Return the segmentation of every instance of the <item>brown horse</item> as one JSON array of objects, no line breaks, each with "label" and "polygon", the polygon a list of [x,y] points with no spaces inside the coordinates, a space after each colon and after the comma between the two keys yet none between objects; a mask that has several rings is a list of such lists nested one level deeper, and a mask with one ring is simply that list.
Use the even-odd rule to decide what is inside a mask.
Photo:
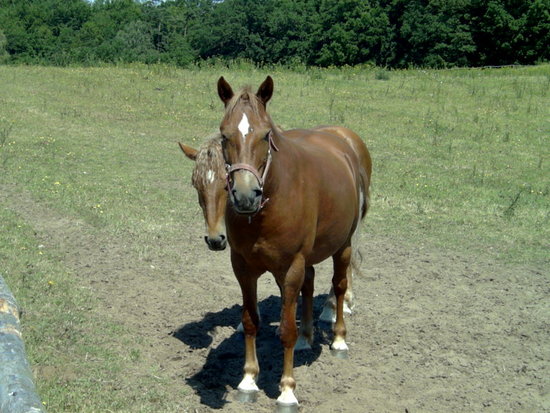
[{"label": "brown horse", "polygon": [[[221,142],[221,135],[217,133],[207,138],[206,142],[197,149],[181,143],[179,145],[184,154],[195,163],[192,175],[192,183],[198,194],[199,204],[204,215],[206,230],[205,240],[210,250],[222,250],[226,248],[225,217],[225,211],[227,200],[226,175],[225,164],[222,153]],[[360,137],[350,129],[340,126],[320,126],[312,129],[319,132],[330,133],[346,141],[354,150],[359,158],[361,166],[365,169],[367,177],[371,177],[371,160],[369,152]],[[352,314],[353,300],[352,281],[355,273],[359,272],[360,262],[360,256],[356,242],[352,242],[353,252],[350,266],[348,270],[348,285],[345,296],[344,307],[344,313]],[[332,288],[320,316],[320,320],[332,323],[336,321],[336,300]],[[307,348],[307,344],[302,340],[296,349]],[[280,132],[291,137],[297,134],[291,130],[287,132]],[[242,332],[242,323],[238,329]]]},{"label": "brown horse", "polygon": [[294,394],[296,384],[293,374],[294,346],[299,338],[295,317],[298,294],[302,291],[304,311],[300,333],[310,343],[312,336],[312,306],[314,265],[332,256],[334,265],[333,288],[336,299],[336,321],[333,328],[334,336],[331,348],[338,352],[347,352],[348,348],[345,342],[346,331],[343,315],[344,294],[347,288],[347,273],[352,254],[351,239],[367,208],[369,176],[356,153],[344,140],[329,133],[311,130],[295,130],[292,137],[278,131],[265,108],[273,93],[273,80],[268,76],[254,95],[248,87],[236,94],[222,76],[218,82],[218,93],[225,106],[225,113],[220,126],[224,159],[228,167],[228,184],[230,208],[226,208],[226,224],[233,269],[242,291],[243,299],[242,321],[245,334],[245,357],[244,376],[238,387],[242,394],[257,393],[256,379],[259,372],[255,341],[259,325],[259,316],[257,310],[257,279],[266,271],[271,271],[282,290],[282,303],[280,335],[284,350],[283,374],[280,382],[281,394],[277,401],[279,406],[297,408],[298,402]]}]

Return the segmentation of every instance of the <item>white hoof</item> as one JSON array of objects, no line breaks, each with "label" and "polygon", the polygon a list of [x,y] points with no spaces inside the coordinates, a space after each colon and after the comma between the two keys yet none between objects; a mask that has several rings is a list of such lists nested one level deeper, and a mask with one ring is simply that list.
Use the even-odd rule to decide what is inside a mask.
[{"label": "white hoof", "polygon": [[278,397],[277,402],[278,404],[288,406],[299,406],[298,401],[295,396],[291,388],[282,391],[280,396]]},{"label": "white hoof", "polygon": [[246,375],[245,375],[241,382],[238,386],[238,390],[246,393],[247,392],[255,392],[259,391],[259,389],[255,382],[255,380],[253,376],[248,374]]},{"label": "white hoof", "polygon": [[340,338],[335,338],[334,342],[331,344],[331,348],[332,350],[341,351],[348,351],[349,349],[344,339]]}]

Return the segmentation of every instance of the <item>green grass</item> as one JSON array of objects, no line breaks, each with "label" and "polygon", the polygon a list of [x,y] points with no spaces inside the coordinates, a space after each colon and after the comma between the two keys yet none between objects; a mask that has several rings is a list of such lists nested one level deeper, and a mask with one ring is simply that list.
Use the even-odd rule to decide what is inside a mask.
[{"label": "green grass", "polygon": [[[0,184],[15,184],[61,214],[82,220],[98,231],[128,240],[136,255],[145,260],[162,253],[167,260],[175,257],[176,251],[159,251],[152,240],[161,235],[167,244],[182,245],[184,225],[202,225],[194,192],[189,184],[192,163],[185,161],[176,144],[178,140],[194,145],[218,127],[223,111],[214,85],[221,74],[235,87],[249,82],[256,88],[268,73],[275,79],[275,94],[269,109],[274,121],[286,128],[342,123],[360,133],[370,148],[374,161],[372,205],[366,224],[368,234],[397,238],[427,248],[442,248],[510,263],[542,265],[548,262],[549,208],[550,65],[497,70],[383,71],[375,68],[313,69],[298,73],[279,68],[267,71],[246,67],[211,67],[198,70],[183,70],[162,66],[91,68],[0,67]],[[139,392],[153,377],[139,379],[137,389],[118,390],[128,367],[142,356],[138,348],[131,348],[132,333],[106,319],[101,321],[93,311],[96,299],[83,289],[53,250],[40,250],[32,227],[9,208],[10,200],[0,197],[0,261],[4,276],[27,311],[24,321],[26,342],[32,363],[40,366],[63,365],[65,371],[39,374],[39,391],[52,411],[159,411],[174,408],[161,396]],[[92,331],[104,330],[111,343],[101,342]]]},{"label": "green grass", "polygon": [[[548,165],[550,125],[550,66],[493,70],[391,71],[381,81],[378,69],[312,70],[300,74],[278,69],[270,71],[275,80],[275,94],[270,110],[275,121],[287,128],[331,123],[349,126],[363,136],[372,152],[374,162],[373,207],[368,230],[465,250],[484,250],[510,262],[529,262],[545,260],[548,235]],[[183,162],[175,144],[178,139],[193,144],[217,128],[222,110],[215,91],[217,77],[224,74],[235,87],[250,81],[255,87],[267,73],[244,66],[244,70],[214,68],[192,71],[160,66],[137,66],[128,68],[66,69],[31,67],[0,67],[0,76],[5,92],[0,102],[0,133],[5,179],[23,183],[34,195],[100,226],[140,234],[144,229],[154,231],[161,221],[166,228],[183,217],[170,211],[182,209],[174,200],[181,197],[174,182],[187,178],[190,166]]]},{"label": "green grass", "polygon": [[[0,261],[2,265],[2,275],[8,282],[23,312],[22,317],[23,331],[28,357],[38,376],[37,385],[40,396],[48,411],[85,412],[110,411],[177,411],[178,407],[171,397],[157,394],[159,390],[170,386],[160,385],[154,370],[149,374],[135,373],[133,366],[140,351],[133,348],[138,338],[133,331],[108,319],[97,310],[99,304],[90,292],[79,285],[73,274],[68,272],[54,248],[45,247],[35,235],[34,229],[21,220],[14,212],[0,206]],[[127,389],[129,373],[136,375],[132,382],[134,389]],[[144,392],[144,388],[157,390]]]}]

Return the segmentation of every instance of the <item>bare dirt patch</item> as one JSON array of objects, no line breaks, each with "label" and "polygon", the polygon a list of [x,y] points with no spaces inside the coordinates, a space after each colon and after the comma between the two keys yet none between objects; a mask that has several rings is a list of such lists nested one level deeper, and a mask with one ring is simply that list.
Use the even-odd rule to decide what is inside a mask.
[{"label": "bare dirt patch", "polygon": [[[332,357],[329,350],[330,333],[317,327],[313,351],[297,354],[295,374],[298,384],[296,394],[304,412],[463,411],[548,411],[550,407],[549,362],[550,358],[548,273],[539,268],[508,266],[484,260],[483,256],[461,256],[452,252],[421,249],[391,238],[371,238],[366,232],[362,239],[365,259],[362,266],[365,277],[355,280],[356,306],[354,315],[347,319],[350,356],[346,361]],[[101,304],[95,311],[132,329],[141,337],[142,355],[135,368],[144,375],[156,365],[174,389],[186,389],[189,411],[204,412],[221,409],[231,412],[272,411],[278,391],[277,386],[281,370],[282,350],[275,332],[280,309],[277,286],[267,273],[261,278],[259,290],[263,327],[257,341],[261,372],[259,384],[262,391],[257,404],[244,406],[232,400],[234,391],[240,379],[243,357],[243,339],[235,330],[240,316],[240,291],[231,271],[227,252],[212,253],[200,242],[202,226],[199,222],[191,233],[182,236],[182,245],[169,245],[162,239],[153,240],[158,257],[145,260],[133,251],[131,237],[115,237],[41,205],[15,187],[3,188],[12,208],[34,227],[45,245],[58,250],[65,264],[84,287],[89,288]],[[318,316],[330,278],[330,264],[322,264],[316,271],[316,312]],[[181,250],[181,260],[164,259],[162,251]],[[132,376],[128,375],[128,385],[132,385]]]}]

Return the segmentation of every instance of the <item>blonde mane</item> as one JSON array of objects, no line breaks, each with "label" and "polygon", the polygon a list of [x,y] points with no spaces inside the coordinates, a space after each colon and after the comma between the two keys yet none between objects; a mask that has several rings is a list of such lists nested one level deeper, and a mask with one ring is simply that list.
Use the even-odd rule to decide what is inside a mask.
[{"label": "blonde mane", "polygon": [[210,183],[212,178],[208,175],[214,173],[217,180],[218,179],[224,179],[225,175],[225,163],[222,152],[221,141],[221,136],[219,132],[208,137],[206,142],[199,147],[196,157],[195,167],[192,176],[192,183],[194,187],[205,187]]}]

